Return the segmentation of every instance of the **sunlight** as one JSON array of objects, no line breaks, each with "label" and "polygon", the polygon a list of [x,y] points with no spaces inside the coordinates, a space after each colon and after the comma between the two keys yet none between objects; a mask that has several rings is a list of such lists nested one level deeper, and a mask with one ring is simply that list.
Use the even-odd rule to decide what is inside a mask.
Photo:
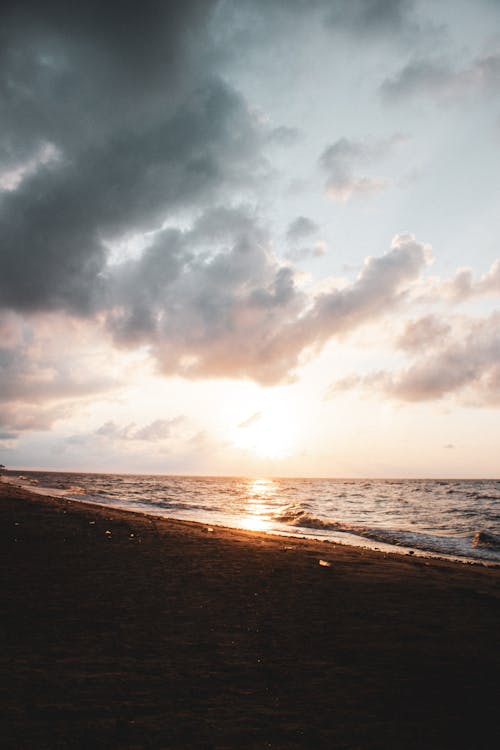
[{"label": "sunlight", "polygon": [[272,510],[269,501],[274,495],[276,491],[275,483],[269,479],[258,479],[254,480],[250,480],[248,486],[248,500],[246,510],[246,515],[242,517],[241,522],[242,528],[254,531],[266,531],[270,529],[271,521],[271,514]]},{"label": "sunlight", "polygon": [[279,409],[275,407],[264,412],[257,412],[244,422],[237,426],[231,437],[231,441],[236,448],[251,452],[262,458],[279,459],[285,458],[291,455],[296,443],[296,427],[283,407]]}]

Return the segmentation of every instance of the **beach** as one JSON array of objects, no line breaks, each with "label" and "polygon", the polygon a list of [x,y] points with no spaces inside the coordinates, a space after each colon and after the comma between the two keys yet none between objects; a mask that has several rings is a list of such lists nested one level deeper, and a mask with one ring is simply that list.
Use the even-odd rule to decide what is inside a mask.
[{"label": "beach", "polygon": [[491,748],[498,736],[500,569],[406,555],[390,554],[325,542],[272,536],[103,508],[73,501],[42,497],[0,482],[0,514],[2,526],[2,746],[12,748],[320,748]]}]

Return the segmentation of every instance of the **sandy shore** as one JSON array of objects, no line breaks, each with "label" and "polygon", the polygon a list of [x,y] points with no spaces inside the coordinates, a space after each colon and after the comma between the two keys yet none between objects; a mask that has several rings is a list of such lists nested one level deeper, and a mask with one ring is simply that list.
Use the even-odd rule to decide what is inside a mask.
[{"label": "sandy shore", "polygon": [[2,602],[2,746],[16,748],[269,748],[284,749],[389,748],[490,750],[498,739],[500,570],[374,552],[325,543],[271,537],[149,517],[37,496],[0,483]]}]

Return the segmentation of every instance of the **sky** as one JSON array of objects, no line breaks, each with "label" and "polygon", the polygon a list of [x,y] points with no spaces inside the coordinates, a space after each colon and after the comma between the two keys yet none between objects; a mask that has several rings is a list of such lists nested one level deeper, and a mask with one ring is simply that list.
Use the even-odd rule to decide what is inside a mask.
[{"label": "sky", "polygon": [[93,471],[263,476],[498,477],[500,473],[500,4],[497,0],[209,0],[77,3],[3,2],[0,19],[0,462],[9,467]]}]

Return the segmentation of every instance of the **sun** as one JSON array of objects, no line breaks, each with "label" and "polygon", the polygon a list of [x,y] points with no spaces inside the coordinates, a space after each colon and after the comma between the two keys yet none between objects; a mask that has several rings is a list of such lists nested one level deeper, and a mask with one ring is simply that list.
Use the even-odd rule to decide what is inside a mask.
[{"label": "sun", "polygon": [[289,457],[294,451],[296,440],[296,427],[289,415],[282,409],[275,408],[260,412],[256,412],[237,426],[233,433],[231,441],[236,448],[250,452],[259,457],[273,459],[281,459]]}]

